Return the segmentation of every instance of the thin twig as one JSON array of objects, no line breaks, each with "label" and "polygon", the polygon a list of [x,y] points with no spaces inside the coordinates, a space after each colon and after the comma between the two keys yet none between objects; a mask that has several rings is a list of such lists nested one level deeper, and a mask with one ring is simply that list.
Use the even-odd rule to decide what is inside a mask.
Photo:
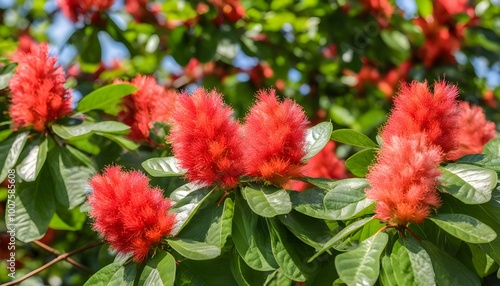
[{"label": "thin twig", "polygon": [[24,276],[2,285],[0,286],[9,286],[17,284],[27,279],[32,276],[33,276],[46,269],[52,265],[73,255],[94,247],[99,245],[103,243],[102,241],[98,242],[95,242],[88,244],[85,246],[70,252],[64,253],[60,255],[54,259],[38,268],[30,272],[25,275]]},{"label": "thin twig", "polygon": [[[65,260],[74,266],[85,272],[90,273],[92,273],[92,270],[76,261],[69,257],[68,256]],[[61,253],[57,250],[39,241],[33,241],[33,243],[34,243],[40,247],[56,255],[61,255]]]}]

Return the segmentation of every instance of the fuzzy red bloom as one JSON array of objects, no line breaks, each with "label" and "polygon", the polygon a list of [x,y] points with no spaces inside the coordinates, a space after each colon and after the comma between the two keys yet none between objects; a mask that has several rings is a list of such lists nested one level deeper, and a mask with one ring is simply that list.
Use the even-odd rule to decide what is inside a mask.
[{"label": "fuzzy red bloom", "polygon": [[384,142],[395,136],[410,137],[415,133],[424,133],[429,144],[438,146],[443,150],[443,155],[446,159],[447,154],[457,148],[457,133],[459,129],[460,117],[456,99],[458,95],[458,89],[452,85],[448,85],[443,81],[434,83],[434,90],[432,94],[428,87],[427,82],[422,83],[416,82],[403,85],[394,102],[394,108],[381,135]]},{"label": "fuzzy red bloom", "polygon": [[175,223],[175,214],[167,214],[173,202],[168,199],[164,198],[160,189],[150,187],[148,178],[143,174],[137,171],[125,172],[118,166],[106,167],[102,175],[98,174],[91,178],[89,184],[93,191],[89,198],[89,203],[92,208],[89,215],[94,219],[93,228],[100,233],[112,248],[123,254],[132,252],[135,261],[140,262],[146,258],[151,247],[160,242],[163,237],[170,235]]},{"label": "fuzzy red bloom", "polygon": [[371,12],[380,13],[386,17],[386,18],[390,18],[392,15],[394,11],[394,7],[392,6],[388,0],[360,0],[360,2],[364,7],[364,9]]},{"label": "fuzzy red bloom", "polygon": [[437,179],[440,174],[438,167],[441,161],[441,149],[437,146],[429,144],[426,139],[427,135],[422,133],[416,133],[410,136],[403,137],[394,135],[386,140],[379,154],[377,163],[371,168],[367,178],[372,188],[366,190],[367,196],[377,202],[376,210],[376,217],[392,226],[403,226],[409,223],[421,223],[430,213],[432,208],[437,208],[441,204],[437,188]]},{"label": "fuzzy red bloom", "polygon": [[297,104],[290,99],[286,99],[281,103],[276,96],[275,91],[271,89],[268,91],[261,90],[258,94],[257,102],[253,106],[246,117],[246,121],[243,127],[243,133],[245,137],[243,162],[248,175],[269,181],[274,184],[281,185],[285,183],[293,177],[299,176],[303,175],[302,168],[305,164],[301,161],[305,154],[305,138],[308,121],[302,107]]},{"label": "fuzzy red bloom", "polygon": [[178,98],[173,116],[173,124],[169,138],[172,143],[173,152],[181,167],[187,169],[187,176],[189,181],[196,181],[208,185],[217,183],[226,188],[232,188],[238,184],[238,179],[244,172],[241,162],[241,138],[239,134],[239,123],[232,118],[233,110],[223,102],[222,95],[214,91],[208,92],[200,88],[191,95],[181,94]]},{"label": "fuzzy red bloom", "polygon": [[63,13],[73,22],[77,22],[83,18],[91,19],[101,12],[108,10],[113,4],[115,0],[58,0],[57,2],[60,7]]},{"label": "fuzzy red bloom", "polygon": [[480,154],[485,144],[496,136],[495,124],[486,119],[483,109],[478,106],[473,106],[466,102],[460,102],[459,107],[460,111],[460,128],[456,136],[459,140],[459,144],[458,149],[451,153],[449,157],[450,160],[455,160],[463,156],[470,154]]},{"label": "fuzzy red bloom", "polygon": [[130,126],[131,130],[128,136],[130,139],[138,141],[144,140],[151,143],[150,136],[150,130],[153,126],[154,122],[168,122],[171,118],[173,112],[176,92],[172,90],[167,90],[162,86],[158,85],[155,78],[141,75],[138,75],[129,83],[139,89],[129,96],[124,97],[122,101],[124,108],[118,115],[120,121]]},{"label": "fuzzy red bloom", "polygon": [[48,44],[43,44],[37,45],[33,44],[30,48],[30,53],[25,53],[19,50],[11,59],[18,62],[18,66],[14,74],[9,83],[12,104],[9,110],[10,115],[14,124],[14,128],[33,126],[36,131],[42,132],[46,129],[47,124],[65,116],[71,113],[71,96],[69,91],[64,88],[65,79],[65,75],[62,67],[55,67],[57,58],[48,56]]},{"label": "fuzzy red bloom", "polygon": [[[303,175],[314,178],[342,179],[347,177],[345,165],[343,160],[339,159],[335,154],[335,141],[329,141],[325,147],[317,154],[309,160],[306,164],[304,168]],[[298,191],[303,191],[311,185],[307,183],[302,181],[293,180],[288,183],[290,189]]]}]

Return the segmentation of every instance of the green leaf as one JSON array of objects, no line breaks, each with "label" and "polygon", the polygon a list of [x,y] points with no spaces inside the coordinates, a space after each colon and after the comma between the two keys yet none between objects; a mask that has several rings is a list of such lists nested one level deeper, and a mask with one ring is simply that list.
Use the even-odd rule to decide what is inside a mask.
[{"label": "green leaf", "polygon": [[362,211],[374,204],[374,202],[366,197],[365,189],[369,187],[369,182],[365,179],[352,178],[338,181],[334,188],[333,188],[325,195],[324,200],[325,209],[330,213],[332,219],[339,220],[346,220],[352,218]]},{"label": "green leaf", "polygon": [[251,210],[246,203],[240,196],[236,196],[234,217],[233,218],[233,228],[232,237],[236,248],[239,254],[250,268],[260,271],[267,271],[276,269],[278,266],[272,253],[270,237],[267,227],[255,213],[251,211]]},{"label": "green leaf", "polygon": [[480,277],[485,277],[495,272],[498,266],[493,258],[488,255],[482,250],[480,246],[473,244],[468,244],[470,250],[472,254],[472,260],[474,267],[476,271]]},{"label": "green leaf", "polygon": [[204,286],[214,285],[221,286],[235,286],[237,284],[230,270],[229,252],[227,255],[220,256],[209,261],[183,260],[177,265],[177,269],[175,285]]},{"label": "green leaf", "polygon": [[29,132],[22,132],[13,137],[0,142],[0,164],[3,164],[0,173],[0,182],[3,182],[7,176],[9,170],[14,167],[20,155],[28,137]]},{"label": "green leaf", "polygon": [[130,84],[112,84],[100,88],[86,95],[79,103],[77,107],[77,111],[84,113],[89,111],[98,109],[102,110],[107,113],[113,115],[117,115],[119,111],[118,107],[119,103],[123,97],[133,93],[138,89]]},{"label": "green leaf", "polygon": [[324,220],[318,220],[300,213],[296,211],[293,211],[287,214],[279,216],[280,221],[299,239],[305,243],[313,247],[317,250],[321,248],[333,235],[332,232]]},{"label": "green leaf", "polygon": [[105,137],[115,142],[122,147],[128,150],[134,150],[136,149],[141,145],[137,144],[131,140],[118,135],[106,133],[97,132],[94,134],[99,135]]},{"label": "green leaf", "polygon": [[53,229],[62,230],[67,230],[74,231],[81,230],[85,222],[87,217],[85,213],[83,213],[77,208],[70,210],[65,209],[61,208],[56,208],[56,212],[49,223],[49,227]]},{"label": "green leaf", "polygon": [[221,249],[214,245],[204,242],[200,242],[192,240],[186,239],[182,239],[176,238],[178,239],[168,239],[167,241],[172,248],[180,254],[185,257],[192,260],[206,260],[215,258],[221,254]]},{"label": "green leaf", "polygon": [[165,251],[161,251],[149,260],[144,267],[139,278],[138,285],[143,285],[147,286],[151,285],[166,286],[173,286],[175,281],[176,267],[176,262],[173,256],[169,253]]},{"label": "green leaf", "polygon": [[371,237],[361,242],[356,249],[337,255],[335,259],[335,265],[338,273],[343,282],[349,285],[374,285],[378,278],[380,266],[380,257],[388,241],[388,235],[382,231],[381,233],[377,233]]},{"label": "green leaf", "polygon": [[182,176],[187,172],[179,166],[179,162],[176,158],[172,156],[173,157],[166,157],[152,158],[145,161],[141,165],[151,176],[156,177]]},{"label": "green leaf", "polygon": [[218,247],[222,250],[224,247],[228,238],[231,234],[232,230],[232,220],[234,213],[234,204],[232,198],[225,198],[223,207],[218,207],[216,215],[208,230],[205,242],[214,245]]},{"label": "green leaf", "polygon": [[306,133],[306,155],[302,159],[303,162],[305,162],[316,155],[323,149],[330,139],[333,127],[330,122],[322,122],[308,129]]},{"label": "green leaf", "polygon": [[84,121],[81,124],[68,126],[66,125],[53,124],[52,127],[53,131],[60,137],[64,139],[73,139],[82,136],[91,134],[95,132],[109,133],[116,134],[124,134],[128,132],[130,127],[120,122],[113,121],[91,122]]},{"label": "green leaf", "polygon": [[482,154],[473,154],[471,155],[467,155],[463,157],[456,161],[458,163],[469,164],[477,166],[482,167],[499,172],[500,172],[500,157],[490,155]]},{"label": "green leaf", "polygon": [[190,220],[194,215],[203,202],[208,198],[212,191],[206,188],[198,189],[191,192],[181,199],[170,209],[170,213],[176,213],[176,224],[175,224],[171,234],[174,235],[178,234],[182,229]]},{"label": "green leaf", "polygon": [[11,129],[8,129],[0,131],[0,142],[4,141],[4,140],[10,136],[13,132]]},{"label": "green leaf", "polygon": [[441,228],[450,234],[466,242],[473,243],[487,243],[493,241],[497,236],[494,230],[485,224],[473,217],[462,214],[439,214],[427,217]]},{"label": "green leaf", "polygon": [[428,254],[418,241],[411,237],[407,237],[405,238],[399,238],[393,248],[391,258],[392,264],[394,271],[394,275],[399,285],[418,285],[427,286],[436,285],[435,281],[435,277],[431,260]]},{"label": "green leaf", "polygon": [[31,182],[35,181],[46,159],[48,150],[48,140],[45,138],[40,144],[33,147],[28,154],[23,160],[17,167],[17,175],[23,179],[24,181]]},{"label": "green leaf", "polygon": [[454,258],[431,243],[430,241],[423,240],[422,245],[431,259],[435,275],[436,285],[466,285],[468,286],[481,285],[480,281],[476,274],[474,273],[467,267],[462,264]]},{"label": "green leaf", "polygon": [[50,167],[50,171],[55,184],[55,196],[60,204],[70,209],[74,208],[84,202],[86,198],[86,192],[88,184],[88,180],[96,171],[95,169],[84,164],[77,158],[67,148],[57,147],[49,152],[48,163]]},{"label": "green leaf", "polygon": [[317,253],[308,260],[308,262],[310,262],[319,256],[324,252],[331,248],[336,246],[341,240],[359,229],[373,219],[373,217],[368,217],[359,220],[347,226],[339,232],[327,242],[324,245]]},{"label": "green leaf", "polygon": [[55,211],[55,200],[53,190],[53,185],[52,180],[48,174],[48,170],[45,168],[41,171],[39,180],[32,182],[25,182],[17,184],[15,201],[16,203],[16,237],[23,242],[30,242],[41,238],[47,230],[52,217]]},{"label": "green leaf", "polygon": [[326,210],[324,203],[324,198],[328,191],[320,188],[311,188],[313,189],[308,189],[301,192],[290,192],[290,198],[292,202],[292,207],[297,211],[304,214],[315,218],[324,219],[332,219],[330,212]]},{"label": "green leaf", "polygon": [[396,30],[385,29],[380,32],[380,35],[382,40],[390,50],[387,55],[390,61],[396,65],[401,63],[407,59],[410,55],[410,43],[407,36],[401,32]]},{"label": "green leaf", "polygon": [[433,10],[433,4],[431,0],[419,0],[421,1],[416,1],[418,11],[421,17],[426,18],[432,14]]},{"label": "green leaf", "polygon": [[82,45],[81,55],[80,53],[81,60],[85,63],[97,64],[101,62],[101,47],[98,36],[99,30],[100,29],[94,28],[92,26],[88,26],[84,28],[85,33],[84,37],[80,43],[78,43]]},{"label": "green leaf", "polygon": [[497,183],[497,175],[495,171],[490,170],[472,165],[451,163],[444,167],[440,167],[441,174],[440,178],[441,184],[448,193],[467,204],[480,204],[488,202],[491,198],[491,194]]},{"label": "green leaf", "polygon": [[288,286],[292,285],[293,281],[286,276],[283,272],[282,269],[277,269],[267,277],[263,285],[266,286]]},{"label": "green leaf", "polygon": [[354,146],[362,147],[367,148],[376,148],[379,146],[365,135],[354,130],[350,129],[338,129],[333,131],[331,135],[331,139],[338,142]]},{"label": "green leaf", "polygon": [[133,286],[135,277],[137,272],[137,266],[133,263],[129,263],[126,265],[122,265],[122,263],[113,263],[104,267],[94,274],[83,286],[112,286],[116,285],[125,286]]},{"label": "green leaf", "polygon": [[489,155],[500,157],[500,138],[495,138],[491,140],[483,147],[483,153]]},{"label": "green leaf", "polygon": [[292,209],[292,205],[289,194],[286,190],[278,188],[273,186],[252,185],[242,188],[241,192],[243,196],[247,201],[251,209],[257,214],[264,217],[275,217],[273,216],[289,213]]},{"label": "green leaf", "polygon": [[234,277],[237,281],[239,286],[245,286],[262,285],[264,278],[264,272],[256,271],[249,267],[239,255],[235,248],[233,249],[231,257],[230,266],[231,271]]},{"label": "green leaf", "polygon": [[1,67],[0,70],[0,90],[7,88],[10,80],[14,73],[17,66],[17,63],[10,63],[6,65]]},{"label": "green leaf", "polygon": [[286,233],[284,229],[279,225],[275,219],[268,219],[267,221],[271,239],[272,252],[280,268],[287,277],[295,281],[300,281],[302,282],[306,280],[305,272],[302,268],[302,261],[294,249],[294,247],[298,247],[290,243],[287,239]]},{"label": "green leaf", "polygon": [[394,272],[394,268],[391,261],[390,256],[386,254],[387,255],[382,256],[381,261],[381,269],[379,277],[380,284],[386,286],[398,286],[398,284],[396,280]]},{"label": "green leaf", "polygon": [[348,170],[354,175],[358,177],[365,177],[368,172],[368,167],[373,163],[375,159],[377,154],[377,150],[371,148],[369,149],[361,150],[350,157],[345,161],[345,165]]}]

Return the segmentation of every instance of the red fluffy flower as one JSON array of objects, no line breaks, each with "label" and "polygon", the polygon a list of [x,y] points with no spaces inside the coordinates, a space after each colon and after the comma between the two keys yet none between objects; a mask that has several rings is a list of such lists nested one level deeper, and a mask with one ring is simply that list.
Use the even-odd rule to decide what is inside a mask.
[{"label": "red fluffy flower", "polygon": [[69,91],[64,88],[65,79],[65,75],[62,67],[55,67],[57,58],[48,56],[48,48],[47,44],[41,44],[39,45],[31,44],[29,53],[18,51],[12,58],[13,61],[17,61],[18,65],[17,69],[9,83],[12,104],[9,110],[15,128],[31,126],[37,131],[41,132],[45,130],[48,123],[52,122],[71,113],[71,96]]},{"label": "red fluffy flower", "polygon": [[239,123],[232,118],[233,109],[223,103],[222,95],[214,91],[208,93],[200,87],[191,96],[187,94],[181,94],[178,98],[173,117],[173,124],[169,138],[172,143],[173,153],[179,161],[181,167],[187,169],[187,176],[190,181],[196,181],[208,185],[218,183],[225,188],[232,188],[238,183],[238,179],[244,173],[241,164],[241,138],[239,134]]},{"label": "red fluffy flower", "polygon": [[[329,141],[325,147],[317,154],[308,161],[304,168],[303,175],[314,178],[342,179],[347,177],[346,173],[346,169],[344,164],[344,160],[339,159],[335,154],[335,141]],[[310,186],[307,182],[293,180],[288,183],[289,184],[289,188],[298,191],[302,191]]]},{"label": "red fluffy flower", "polygon": [[478,106],[472,106],[466,102],[460,102],[459,107],[460,111],[460,128],[456,136],[459,140],[459,144],[458,149],[451,153],[449,157],[450,160],[455,160],[463,156],[470,154],[476,154],[481,153],[485,144],[496,136],[495,124],[486,119],[483,109]]},{"label": "red fluffy flower", "polygon": [[380,13],[386,17],[386,18],[390,18],[395,10],[388,0],[360,0],[361,3],[367,11],[378,13]]},{"label": "red fluffy flower", "polygon": [[458,89],[452,85],[448,85],[443,81],[434,83],[434,90],[433,94],[428,88],[427,82],[422,83],[416,82],[403,85],[394,103],[394,108],[381,135],[384,142],[394,136],[410,137],[415,133],[424,133],[427,140],[430,145],[436,145],[441,148],[446,159],[447,154],[457,148],[457,133],[459,129],[460,117],[456,99],[458,95]]},{"label": "red fluffy flower", "polygon": [[286,99],[281,103],[273,90],[259,92],[257,101],[250,110],[246,117],[246,121],[243,127],[243,132],[245,137],[243,162],[248,175],[266,180],[277,185],[281,185],[285,183],[293,177],[299,176],[303,175],[302,170],[304,164],[301,160],[305,155],[305,138],[308,121],[302,108],[290,99]]},{"label": "red fluffy flower", "polygon": [[158,85],[153,77],[138,75],[129,83],[138,88],[136,92],[128,96],[124,97],[122,101],[124,108],[118,115],[120,120],[131,127],[131,131],[128,135],[130,139],[139,141],[144,140],[150,142],[150,130],[153,126],[154,122],[168,122],[172,116],[176,94],[176,92],[171,90],[167,90],[162,86]]},{"label": "red fluffy flower", "polygon": [[115,0],[57,0],[58,4],[61,8],[63,13],[73,22],[78,22],[81,18],[85,18],[92,19],[101,12],[108,10],[113,4]]},{"label": "red fluffy flower", "polygon": [[162,237],[167,236],[171,233],[175,222],[175,215],[168,212],[172,204],[170,200],[163,197],[162,192],[159,188],[151,188],[147,177],[138,171],[125,172],[118,166],[106,167],[102,175],[97,174],[91,178],[89,184],[93,191],[89,198],[89,203],[92,208],[89,215],[94,219],[93,228],[100,233],[113,249],[121,253],[133,253],[135,261],[140,262],[146,258],[150,249],[156,244],[161,242]]},{"label": "red fluffy flower", "polygon": [[441,149],[437,146],[428,143],[426,134],[417,133],[409,137],[393,136],[386,140],[379,154],[377,164],[372,167],[367,175],[371,188],[366,190],[367,196],[377,202],[376,210],[376,217],[390,225],[404,226],[409,223],[421,223],[430,213],[432,208],[437,208],[441,204],[437,188],[437,179],[440,174],[438,167],[441,161]]}]

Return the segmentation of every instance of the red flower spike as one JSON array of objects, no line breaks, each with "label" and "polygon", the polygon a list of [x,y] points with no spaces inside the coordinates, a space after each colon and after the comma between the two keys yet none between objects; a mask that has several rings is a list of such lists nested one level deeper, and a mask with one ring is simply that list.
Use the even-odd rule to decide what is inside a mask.
[{"label": "red flower spike", "polygon": [[377,202],[375,217],[393,226],[405,226],[409,223],[421,223],[430,213],[432,208],[440,207],[440,199],[436,187],[439,174],[438,167],[441,161],[441,149],[437,146],[429,144],[426,139],[426,134],[418,133],[406,137],[393,136],[386,140],[379,154],[377,163],[371,168],[367,178],[372,188],[366,190],[367,196]]},{"label": "red flower spike", "polygon": [[238,183],[238,179],[244,172],[241,162],[241,138],[239,134],[239,123],[232,118],[233,110],[223,102],[222,95],[214,91],[208,92],[200,88],[195,91],[191,96],[187,94],[181,94],[178,98],[173,117],[173,125],[171,129],[171,134],[168,139],[172,142],[173,153],[178,160],[181,167],[187,169],[187,176],[189,181],[194,181],[209,185],[216,183],[227,189],[235,187]]},{"label": "red flower spike", "polygon": [[[157,84],[155,78],[141,75],[137,75],[130,83],[139,89],[129,96],[124,97],[122,101],[124,108],[118,115],[120,121],[130,126],[131,130],[128,136],[131,140],[139,141],[144,140],[151,143],[150,136],[150,130],[155,122],[169,122],[173,112],[176,92],[171,90],[167,90],[162,86]],[[120,83],[121,81],[116,81]]]},{"label": "red flower spike", "polygon": [[484,146],[488,141],[496,137],[495,123],[488,121],[485,116],[483,109],[480,107],[471,105],[467,102],[459,102],[460,116],[460,128],[456,136],[459,140],[459,144],[458,149],[450,153],[449,158],[451,160],[455,160],[463,156],[471,154],[477,154],[481,153]]},{"label": "red flower spike", "polygon": [[108,10],[113,4],[115,0],[58,0],[57,2],[61,9],[64,15],[72,21],[76,23],[83,17],[84,18],[92,19],[95,15],[101,12]]},{"label": "red flower spike", "polygon": [[389,140],[392,136],[410,137],[416,133],[424,133],[427,140],[430,145],[436,145],[442,148],[444,158],[447,158],[447,154],[457,148],[457,132],[459,131],[460,117],[456,99],[458,95],[458,89],[452,85],[448,85],[443,81],[435,83],[433,94],[428,88],[427,82],[422,83],[416,82],[409,84],[404,84],[398,94],[394,102],[394,108],[381,135],[384,142]]},{"label": "red flower spike", "polygon": [[243,127],[244,141],[244,148],[243,161],[247,174],[250,176],[266,180],[277,185],[282,185],[294,177],[303,175],[302,169],[305,164],[301,161],[305,154],[305,142],[306,128],[309,123],[301,106],[289,99],[280,102],[276,96],[275,91],[273,89],[266,91],[261,90],[258,94],[257,101],[250,110],[246,117],[246,121]]},{"label": "red flower spike", "polygon": [[62,67],[56,67],[57,58],[48,56],[48,45],[44,44],[36,45],[31,43],[30,52],[17,51],[12,57],[12,60],[18,62],[18,66],[9,83],[12,103],[9,110],[15,128],[27,127],[32,126],[35,131],[42,132],[46,129],[47,124],[63,117],[71,113],[71,96],[70,92],[64,88],[65,79],[65,75]]},{"label": "red flower spike", "polygon": [[93,191],[89,198],[89,203],[92,208],[90,212],[90,217],[94,218],[93,228],[108,242],[112,248],[123,254],[132,253],[136,262],[142,262],[147,256],[149,251],[155,244],[160,243],[163,237],[170,235],[175,223],[175,214],[167,214],[173,202],[163,197],[161,189],[150,187],[148,178],[142,173],[135,171],[125,172],[118,166],[110,166],[105,169],[102,175],[97,174],[90,179],[89,184]]}]

